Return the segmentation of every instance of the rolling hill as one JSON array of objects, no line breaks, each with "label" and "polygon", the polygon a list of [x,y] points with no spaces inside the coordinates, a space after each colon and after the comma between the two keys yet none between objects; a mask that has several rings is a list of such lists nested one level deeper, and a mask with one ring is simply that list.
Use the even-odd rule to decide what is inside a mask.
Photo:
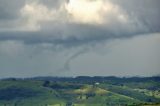
[{"label": "rolling hill", "polygon": [[68,78],[46,77],[35,77],[37,78],[19,79],[14,78],[4,79],[0,80],[0,106],[152,106],[159,106],[160,104],[160,83],[159,77],[137,78],[128,78],[106,77],[84,77]]}]

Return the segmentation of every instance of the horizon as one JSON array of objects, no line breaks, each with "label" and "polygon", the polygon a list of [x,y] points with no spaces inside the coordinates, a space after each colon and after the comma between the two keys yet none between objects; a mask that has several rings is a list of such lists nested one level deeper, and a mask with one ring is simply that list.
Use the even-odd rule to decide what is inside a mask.
[{"label": "horizon", "polygon": [[18,80],[19,79],[25,79],[23,80],[27,79],[31,79],[42,78],[74,78],[72,79],[82,77],[92,78],[96,78],[94,77],[98,78],[96,77],[101,78],[119,78],[123,79],[124,77],[124,79],[137,78],[157,78],[158,77],[159,79],[160,75],[155,75],[157,76],[40,76],[26,77],[8,77],[0,78],[0,80],[16,79]]}]

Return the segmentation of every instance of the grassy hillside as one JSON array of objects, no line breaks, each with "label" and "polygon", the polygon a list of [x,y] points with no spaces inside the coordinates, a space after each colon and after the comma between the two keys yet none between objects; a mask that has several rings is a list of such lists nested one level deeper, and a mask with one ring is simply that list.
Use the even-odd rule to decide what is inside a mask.
[{"label": "grassy hillside", "polygon": [[119,106],[155,106],[159,106],[160,100],[160,87],[159,80],[151,78],[148,79],[144,81],[142,77],[138,82],[136,78],[132,79],[126,79],[120,78],[122,79],[117,80],[117,78],[107,78],[103,78],[103,81],[101,77],[100,77],[92,79],[92,81],[90,77],[72,78],[51,78],[46,77],[46,78],[21,79],[10,79],[0,80],[0,106]]}]

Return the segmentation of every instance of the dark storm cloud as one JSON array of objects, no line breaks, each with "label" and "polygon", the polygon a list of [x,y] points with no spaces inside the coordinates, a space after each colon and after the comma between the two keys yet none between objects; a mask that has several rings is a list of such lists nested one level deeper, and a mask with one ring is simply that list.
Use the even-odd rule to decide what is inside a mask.
[{"label": "dark storm cloud", "polygon": [[52,28],[48,30],[44,30],[33,32],[16,32],[18,31],[12,32],[0,32],[0,41],[9,40],[17,40],[22,41],[27,44],[33,44],[46,43],[50,43],[56,45],[61,45],[66,47],[70,47],[83,45],[91,43],[95,43],[104,41],[108,39],[123,38],[129,38],[139,34],[150,33],[154,32],[154,31],[143,29],[145,30],[136,30],[133,32],[132,30],[131,32],[127,30],[121,30],[117,29],[118,32],[115,32],[102,26],[98,26],[74,24],[69,24],[65,25],[59,25],[55,27],[56,26],[48,26]]},{"label": "dark storm cloud", "polygon": [[[14,32],[10,31],[0,32],[0,40],[21,40],[29,44],[48,42],[48,43],[70,45],[72,46],[85,43],[102,40],[106,39],[121,38],[132,37],[132,36],[144,33],[148,33],[159,32],[160,30],[160,25],[159,21],[160,17],[160,8],[158,7],[159,1],[160,0],[151,0],[153,1],[147,0],[137,1],[133,0],[129,1],[123,0],[122,1],[114,0],[113,2],[119,6],[126,12],[129,17],[129,21],[134,19],[134,23],[130,23],[122,24],[113,19],[110,25],[95,25],[76,23],[59,23],[54,21],[54,22],[45,23],[41,24],[41,30],[40,30],[36,32],[29,31],[31,32],[24,31],[20,32],[16,31]],[[18,15],[21,8],[25,5],[26,1],[24,0],[19,1],[19,0],[8,1],[6,0],[1,0],[0,3],[0,24],[3,23],[4,25],[3,19],[5,19],[7,24],[7,20],[13,19],[15,18],[19,18]],[[60,0],[47,0],[43,1],[39,1],[39,3],[41,3],[47,7],[60,7],[62,3],[66,2],[68,1]],[[9,24],[8,27],[9,29]]]}]

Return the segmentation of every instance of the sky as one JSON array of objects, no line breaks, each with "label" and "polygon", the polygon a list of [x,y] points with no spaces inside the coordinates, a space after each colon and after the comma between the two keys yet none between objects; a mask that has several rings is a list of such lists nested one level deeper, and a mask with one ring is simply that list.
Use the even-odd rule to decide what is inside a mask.
[{"label": "sky", "polygon": [[0,0],[0,78],[13,77],[23,77],[46,76],[153,76],[160,75],[160,6],[159,8],[160,0]]}]

